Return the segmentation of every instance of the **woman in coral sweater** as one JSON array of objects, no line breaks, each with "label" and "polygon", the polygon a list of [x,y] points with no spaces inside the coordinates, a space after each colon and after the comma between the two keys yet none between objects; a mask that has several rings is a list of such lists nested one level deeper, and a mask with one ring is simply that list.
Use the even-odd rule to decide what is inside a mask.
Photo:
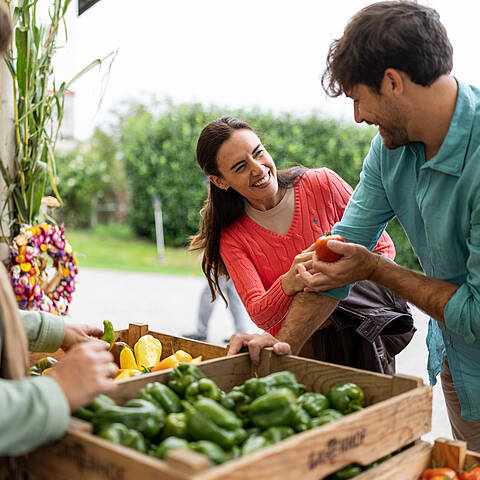
[{"label": "woman in coral sweater", "polygon": [[[279,330],[295,295],[303,291],[304,285],[296,276],[296,265],[312,258],[314,240],[329,230],[341,217],[352,191],[351,187],[334,172],[326,168],[308,169],[301,167],[277,171],[273,160],[250,125],[233,117],[226,116],[211,122],[203,129],[197,144],[197,161],[211,183],[208,197],[203,208],[200,232],[193,238],[190,248],[204,250],[202,268],[208,280],[213,298],[220,292],[218,278],[223,275],[231,278],[251,318],[257,326],[275,336]],[[375,250],[393,259],[395,255],[395,248],[388,234],[384,231]],[[330,355],[317,346],[321,360],[353,363],[343,356]],[[332,325],[327,327],[335,336],[341,325]],[[389,370],[380,366],[370,368],[382,371]],[[361,367],[369,368],[359,360]]]}]

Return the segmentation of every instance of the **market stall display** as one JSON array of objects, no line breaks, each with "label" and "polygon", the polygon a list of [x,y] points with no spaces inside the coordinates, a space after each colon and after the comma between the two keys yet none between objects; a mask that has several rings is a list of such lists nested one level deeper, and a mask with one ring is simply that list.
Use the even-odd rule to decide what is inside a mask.
[{"label": "market stall display", "polygon": [[[325,424],[291,436],[282,430],[270,431],[269,438],[281,438],[285,433],[287,438],[236,459],[230,459],[215,467],[200,451],[216,454],[205,439],[197,439],[196,451],[175,450],[167,453],[165,462],[131,448],[115,444],[93,434],[91,424],[80,420],[74,422],[65,437],[26,456],[24,467],[38,478],[74,479],[87,478],[94,480],[112,478],[219,479],[229,478],[236,479],[265,478],[276,479],[298,477],[318,480],[352,463],[366,465],[417,440],[430,429],[431,415],[431,388],[424,385],[421,380],[400,375],[394,377],[292,356],[278,357],[268,349],[263,351],[261,363],[257,369],[253,367],[247,354],[204,361],[198,367],[204,376],[213,380],[220,390],[228,392],[254,378],[258,374],[259,379],[251,382],[252,390],[262,389],[261,379],[273,373],[287,371],[292,373],[299,384],[303,384],[307,392],[326,393],[332,387],[349,382],[362,387],[366,407]],[[169,376],[174,370],[136,376],[122,382],[110,398],[123,408],[129,402],[130,407],[136,409],[146,408],[144,400],[135,397],[153,381],[167,385]],[[129,441],[134,445],[140,440],[120,426],[107,434],[131,437]],[[170,428],[181,428],[182,418],[172,417]],[[254,412],[262,418],[263,409]]]}]

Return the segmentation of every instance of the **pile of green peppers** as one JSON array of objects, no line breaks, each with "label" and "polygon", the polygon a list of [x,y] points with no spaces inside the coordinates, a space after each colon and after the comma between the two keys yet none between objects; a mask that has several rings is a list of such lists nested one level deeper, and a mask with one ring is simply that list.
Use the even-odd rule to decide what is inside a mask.
[{"label": "pile of green peppers", "polygon": [[182,363],[169,374],[167,384],[154,382],[137,391],[137,397],[120,406],[107,396],[100,395],[91,403],[73,414],[91,422],[97,435],[116,444],[126,446],[164,460],[168,452],[175,449],[188,449],[205,455],[214,466],[277,443],[297,433],[337,420],[347,414],[363,408],[364,398],[362,389],[351,382],[332,387],[325,395],[305,391],[304,386],[297,381],[293,373],[286,371],[277,372],[262,378],[253,378],[225,393],[195,365]]}]

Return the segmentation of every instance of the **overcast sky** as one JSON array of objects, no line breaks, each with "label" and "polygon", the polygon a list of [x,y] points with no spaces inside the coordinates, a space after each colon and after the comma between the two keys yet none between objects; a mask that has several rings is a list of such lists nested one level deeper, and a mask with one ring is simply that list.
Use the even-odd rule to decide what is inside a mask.
[{"label": "overcast sky", "polygon": [[[67,46],[56,55],[56,80],[66,80],[96,58],[118,49],[100,110],[98,106],[105,70],[91,72],[75,84],[75,136],[80,139],[88,138],[95,124],[106,123],[109,111],[129,98],[148,102],[154,94],[158,98],[170,97],[177,102],[200,102],[207,105],[213,103],[228,108],[259,106],[265,109],[303,113],[316,110],[327,116],[333,116],[352,121],[350,101],[343,99],[328,99],[321,88],[320,77],[324,67],[327,50],[331,40],[340,36],[349,18],[362,7],[373,2],[358,0],[243,0],[234,2],[225,0],[102,0],[80,17],[76,17],[74,1],[68,19],[69,37]],[[479,20],[480,16],[480,2],[473,0],[432,0],[424,3],[438,9],[454,48],[454,74],[463,80],[480,86]]]}]

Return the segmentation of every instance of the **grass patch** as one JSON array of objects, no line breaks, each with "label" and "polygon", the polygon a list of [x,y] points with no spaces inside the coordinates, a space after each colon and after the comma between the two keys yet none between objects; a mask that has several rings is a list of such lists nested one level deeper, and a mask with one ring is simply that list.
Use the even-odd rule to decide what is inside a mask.
[{"label": "grass patch", "polygon": [[132,232],[126,225],[100,225],[93,229],[85,230],[66,230],[66,236],[74,251],[80,266],[105,269],[184,275],[202,276],[201,266],[198,253],[188,253],[186,249],[166,247],[165,251],[166,263],[158,263],[156,245],[148,240],[136,238]]}]

